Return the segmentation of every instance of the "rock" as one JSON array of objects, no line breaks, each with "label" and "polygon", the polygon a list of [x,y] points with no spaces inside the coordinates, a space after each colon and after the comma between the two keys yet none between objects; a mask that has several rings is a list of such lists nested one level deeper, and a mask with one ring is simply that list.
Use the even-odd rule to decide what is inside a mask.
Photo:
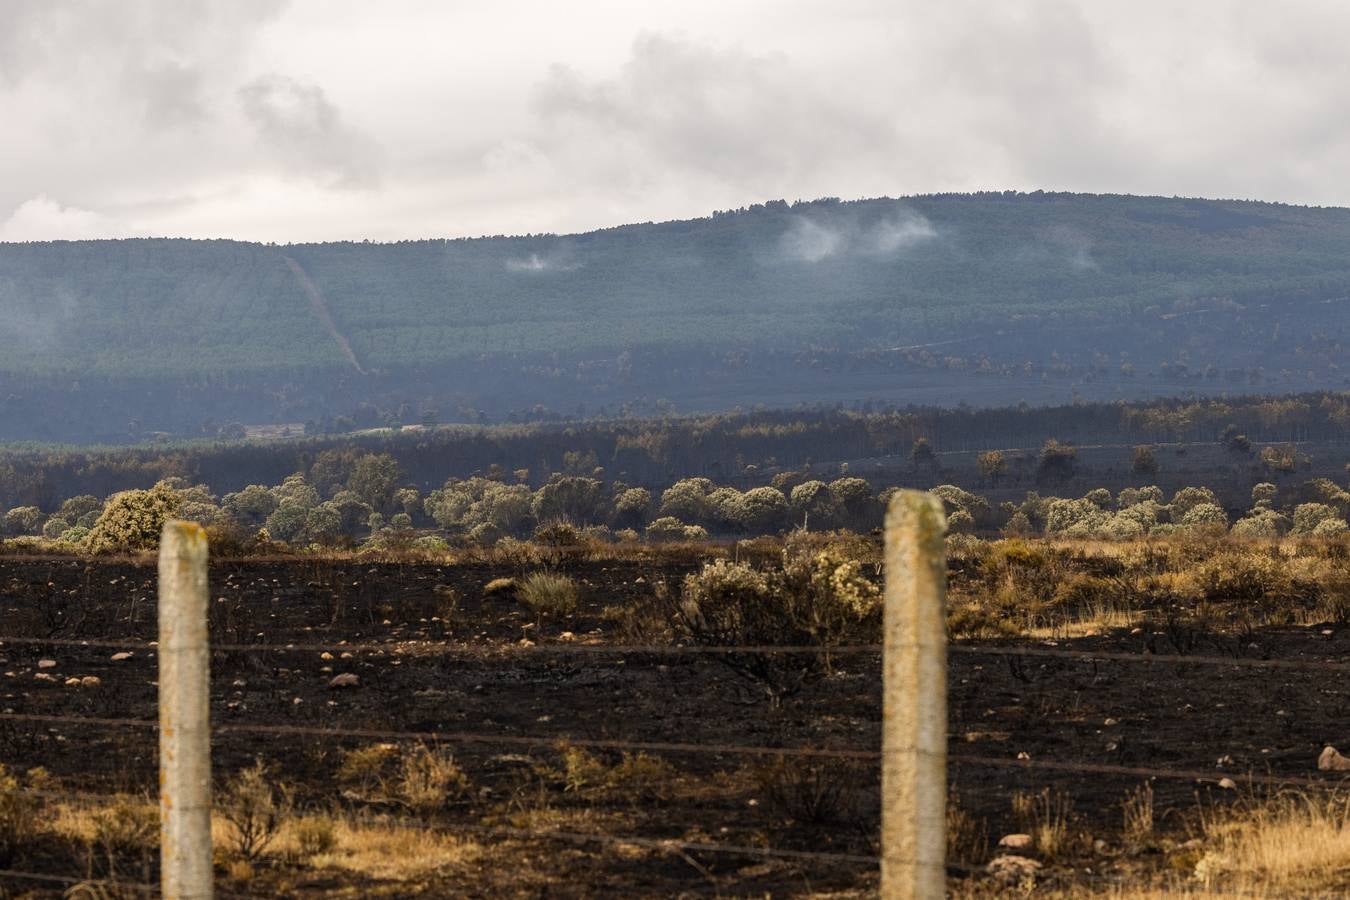
[{"label": "rock", "polygon": [[110,660],[115,662],[119,662],[127,660],[133,657],[133,653],[128,651],[122,651],[111,655]]},{"label": "rock", "polygon": [[70,687],[76,687],[80,686],[80,679],[76,677],[70,677],[65,680],[64,685]]},{"label": "rock", "polygon": [[1328,744],[1321,753],[1318,759],[1317,766],[1320,771],[1350,771],[1350,758],[1345,757],[1333,747]]},{"label": "rock", "polygon": [[1232,779],[1225,776],[1218,781],[1218,785],[1221,789],[1230,790],[1235,790],[1237,786],[1236,782]]},{"label": "rock", "polygon": [[331,652],[324,651],[326,652],[321,653],[320,658],[323,660],[331,660],[334,658]]},{"label": "rock", "polygon": [[42,672],[37,672],[34,676],[36,680],[53,682],[57,680],[55,677],[48,673]]},{"label": "rock", "polygon": [[1034,881],[1042,865],[1036,861],[1022,856],[1008,855],[999,855],[989,862],[986,868],[987,873],[1004,885],[1012,886],[1019,885],[1029,880]]},{"label": "rock", "polygon": [[86,688],[93,688],[101,685],[101,679],[96,676],[85,676],[79,679],[80,686]]},{"label": "rock", "polygon": [[1015,833],[1005,835],[998,841],[998,848],[1015,851],[1026,851],[1032,848],[1032,838],[1029,834],[1023,833]]},{"label": "rock", "polygon": [[57,666],[57,662],[52,659],[40,659],[37,664],[38,668],[41,669],[55,668]]},{"label": "rock", "polygon": [[564,631],[558,635],[558,640],[562,642],[570,642],[575,640],[575,634],[570,631]]},{"label": "rock", "polygon": [[359,685],[359,677],[353,673],[344,673],[334,676],[329,682],[329,688],[344,688],[355,687]]}]

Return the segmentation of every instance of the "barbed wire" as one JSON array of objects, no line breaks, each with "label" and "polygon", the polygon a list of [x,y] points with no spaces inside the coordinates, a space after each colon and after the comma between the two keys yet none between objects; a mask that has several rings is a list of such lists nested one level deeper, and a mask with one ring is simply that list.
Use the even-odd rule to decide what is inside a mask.
[{"label": "barbed wire", "polygon": [[1179,654],[1135,653],[1121,651],[1068,649],[1053,647],[1019,646],[982,646],[955,642],[948,645],[950,653],[967,655],[1020,656],[1094,661],[1103,660],[1137,663],[1176,664],[1191,664],[1270,669],[1276,668],[1297,670],[1350,672],[1350,662],[1322,660],[1280,659]]},{"label": "barbed wire", "polygon": [[[565,642],[550,644],[503,643],[477,646],[433,641],[392,639],[389,643],[214,643],[207,648],[213,652],[295,653],[310,652],[380,653],[407,656],[430,656],[495,657],[515,655],[623,655],[715,656],[765,654],[800,655],[855,655],[884,653],[884,647],[878,644],[818,645],[668,645],[592,644]],[[982,645],[954,642],[948,645],[949,654],[981,655],[1160,664],[1189,664],[1267,669],[1350,672],[1350,661],[1289,659],[1072,649],[1050,647]],[[96,640],[0,636],[0,648],[7,644],[140,651],[157,651],[156,641]]]},{"label": "barbed wire", "polygon": [[[267,644],[263,643],[210,643],[207,648],[210,652],[293,652],[412,653],[420,651],[427,655],[488,656],[517,654],[678,655],[789,654],[834,655],[880,653],[884,650],[880,644],[844,645],[662,645],[593,644],[566,642],[525,646],[516,642],[479,645],[455,644],[430,640],[391,639],[388,643],[360,642]],[[6,644],[142,651],[158,650],[157,641],[109,640],[89,640],[69,638],[0,637],[0,648]]]},{"label": "barbed wire", "polygon": [[[706,743],[667,742],[575,737],[570,735],[545,736],[426,730],[418,731],[340,728],[275,724],[225,724],[212,727],[213,733],[241,733],[399,741],[529,747],[551,749],[567,746],[585,749],[792,758],[808,758],[877,761],[889,755],[914,752],[914,748],[894,748],[883,750],[813,747],[775,747]],[[1088,774],[1098,774],[1218,783],[1225,779],[1255,784],[1325,788],[1343,786],[1348,775],[1311,778],[1304,776],[1147,767],[1055,760],[1042,760],[948,753],[948,763],[1008,768],[1019,768]],[[160,723],[151,720],[108,718],[0,712],[0,720],[157,729]]]},{"label": "barbed wire", "polygon": [[[705,743],[668,742],[576,737],[570,735],[540,736],[433,730],[416,731],[338,728],[274,724],[219,724],[212,728],[213,734],[244,733],[380,740],[532,747],[554,749],[562,745],[585,749],[692,754],[733,755],[767,757],[794,757],[875,760],[882,756],[878,751],[821,747],[778,747]],[[155,720],[47,714],[2,712],[0,720],[80,726],[126,727],[158,729],[160,724]]]}]

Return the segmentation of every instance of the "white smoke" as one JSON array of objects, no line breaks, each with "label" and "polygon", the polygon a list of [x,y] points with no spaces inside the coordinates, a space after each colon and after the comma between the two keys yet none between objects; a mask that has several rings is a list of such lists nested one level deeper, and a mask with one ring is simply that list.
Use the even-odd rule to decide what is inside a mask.
[{"label": "white smoke", "polygon": [[802,215],[793,219],[789,227],[780,240],[780,247],[784,255],[790,259],[814,263],[833,256],[845,245],[844,235],[836,228],[820,224]]},{"label": "white smoke", "polygon": [[911,210],[902,210],[871,225],[864,226],[851,219],[842,221],[822,222],[805,215],[795,216],[779,240],[780,258],[792,261],[815,263],[840,255],[861,255],[877,257],[894,256],[914,246],[936,238],[938,233],[924,216]]},{"label": "white smoke", "polygon": [[870,235],[874,251],[882,255],[889,255],[936,237],[937,233],[929,221],[923,215],[907,210],[882,220],[871,230]]},{"label": "white smoke", "polygon": [[565,255],[555,254],[541,255],[532,251],[528,256],[509,259],[504,263],[507,271],[530,272],[539,273],[553,271],[571,271],[580,268],[580,264],[569,259]]}]

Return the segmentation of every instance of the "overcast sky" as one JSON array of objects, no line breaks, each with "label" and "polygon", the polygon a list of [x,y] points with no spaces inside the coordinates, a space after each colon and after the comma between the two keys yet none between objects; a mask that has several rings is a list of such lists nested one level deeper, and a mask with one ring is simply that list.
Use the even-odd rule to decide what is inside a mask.
[{"label": "overcast sky", "polygon": [[397,0],[0,0],[0,240],[158,235],[288,241],[575,231],[628,222],[688,217],[774,198],[854,197],[981,189],[1046,189],[1265,199],[1350,206],[1349,3],[1087,0],[1080,2],[840,0],[612,0],[449,2]]}]

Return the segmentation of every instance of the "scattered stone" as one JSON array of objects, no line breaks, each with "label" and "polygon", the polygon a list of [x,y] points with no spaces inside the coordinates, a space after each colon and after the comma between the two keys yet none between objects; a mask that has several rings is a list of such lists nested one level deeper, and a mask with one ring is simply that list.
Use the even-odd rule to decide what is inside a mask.
[{"label": "scattered stone", "polygon": [[53,682],[57,680],[55,677],[50,674],[43,672],[37,672],[34,676],[36,680]]},{"label": "scattered stone", "polygon": [[1040,863],[1027,857],[1004,854],[996,857],[988,863],[986,870],[992,877],[1004,885],[1013,886],[1020,885],[1028,881],[1034,881],[1042,867]]},{"label": "scattered stone", "polygon": [[101,685],[101,679],[96,676],[85,676],[79,679],[80,686],[84,688],[93,688]]},{"label": "scattered stone", "polygon": [[1319,756],[1317,766],[1320,771],[1350,771],[1350,759],[1344,756],[1332,746],[1327,745]]},{"label": "scattered stone", "polygon": [[76,687],[80,686],[80,679],[76,677],[70,677],[65,680],[64,685],[70,687]]},{"label": "scattered stone", "polygon": [[133,653],[128,651],[122,651],[113,654],[110,658],[111,661],[118,662],[125,661],[133,657]]},{"label": "scattered stone", "polygon": [[39,669],[55,668],[57,666],[57,662],[52,659],[40,659],[37,664]]},{"label": "scattered stone", "polygon": [[558,640],[564,642],[575,641],[575,634],[570,631],[565,631],[558,635]]},{"label": "scattered stone", "polygon": [[323,660],[331,660],[335,657],[329,652],[325,651],[325,652],[321,653],[320,658]]},{"label": "scattered stone", "polygon": [[998,848],[1014,851],[1029,851],[1032,847],[1032,838],[1029,834],[1023,833],[1011,833],[1003,836],[998,843]]},{"label": "scattered stone", "polygon": [[1109,727],[1115,726],[1119,724],[1118,720],[1114,718],[1108,718],[1104,720],[1104,726]]},{"label": "scattered stone", "polygon": [[1030,754],[1024,751],[1018,753],[1016,757],[1018,760],[1025,761],[1030,760],[1031,758]]},{"label": "scattered stone", "polygon": [[523,638],[518,641],[518,645],[523,648],[527,648],[534,647],[536,643],[525,638]]},{"label": "scattered stone", "polygon": [[359,685],[359,677],[353,673],[344,673],[334,676],[329,682],[329,688],[342,688],[355,687]]},{"label": "scattered stone", "polygon": [[1227,790],[1235,790],[1237,786],[1236,782],[1232,779],[1228,777],[1224,777],[1219,780],[1218,784],[1219,788]]}]

